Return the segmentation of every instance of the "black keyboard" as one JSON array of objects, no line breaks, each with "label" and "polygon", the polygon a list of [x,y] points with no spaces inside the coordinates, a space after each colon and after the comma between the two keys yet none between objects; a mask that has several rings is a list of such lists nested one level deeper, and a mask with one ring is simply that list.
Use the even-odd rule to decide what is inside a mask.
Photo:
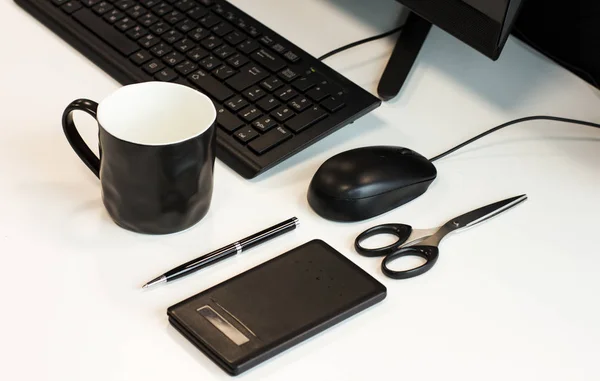
[{"label": "black keyboard", "polygon": [[15,0],[18,4],[123,85],[154,80],[175,82],[195,88],[211,97],[217,107],[217,157],[245,178],[252,178],[379,106],[380,100],[308,54],[292,43],[226,1],[205,0]]}]

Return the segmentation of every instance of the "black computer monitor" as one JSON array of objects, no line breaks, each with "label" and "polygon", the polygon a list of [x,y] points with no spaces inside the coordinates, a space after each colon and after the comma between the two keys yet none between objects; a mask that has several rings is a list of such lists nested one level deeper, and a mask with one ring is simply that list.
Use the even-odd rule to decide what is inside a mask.
[{"label": "black computer monitor", "polygon": [[396,95],[407,77],[419,51],[432,25],[436,26],[452,35],[493,60],[499,57],[516,19],[523,0],[397,0],[409,9],[410,13],[403,30],[379,85],[379,95],[384,99],[389,99]]}]

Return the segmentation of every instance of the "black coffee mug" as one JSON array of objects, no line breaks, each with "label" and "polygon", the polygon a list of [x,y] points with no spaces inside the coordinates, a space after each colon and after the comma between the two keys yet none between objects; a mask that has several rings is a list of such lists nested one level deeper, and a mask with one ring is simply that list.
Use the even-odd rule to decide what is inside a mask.
[{"label": "black coffee mug", "polygon": [[[69,143],[80,158],[100,180],[103,203],[111,218],[121,227],[137,232],[151,234],[165,234],[181,231],[192,227],[208,213],[212,197],[216,139],[215,126],[216,111],[212,102],[206,95],[183,85],[160,82],[146,82],[122,87],[99,103],[86,99],[75,100],[64,110],[62,122],[64,132]],[[73,112],[79,110],[84,111],[96,119],[99,129],[99,158],[94,154],[80,136],[73,121]]]}]

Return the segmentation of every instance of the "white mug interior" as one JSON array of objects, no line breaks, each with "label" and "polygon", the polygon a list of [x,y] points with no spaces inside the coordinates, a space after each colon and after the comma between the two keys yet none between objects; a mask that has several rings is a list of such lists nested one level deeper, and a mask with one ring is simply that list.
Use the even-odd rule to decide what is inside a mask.
[{"label": "white mug interior", "polygon": [[179,143],[198,136],[210,128],[216,118],[216,111],[213,103],[208,97],[200,92],[186,86],[167,82],[145,82],[123,86],[99,103],[97,114],[97,120],[104,130],[113,136],[124,141],[144,145],[167,145]]}]

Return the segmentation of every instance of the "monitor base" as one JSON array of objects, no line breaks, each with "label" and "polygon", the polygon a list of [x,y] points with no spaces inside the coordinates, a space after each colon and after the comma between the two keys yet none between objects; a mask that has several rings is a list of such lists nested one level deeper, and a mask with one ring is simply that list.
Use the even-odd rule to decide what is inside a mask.
[{"label": "monitor base", "polygon": [[378,85],[378,95],[382,100],[387,101],[395,97],[399,92],[407,78],[422,46],[431,28],[432,24],[411,11],[402,30]]}]

